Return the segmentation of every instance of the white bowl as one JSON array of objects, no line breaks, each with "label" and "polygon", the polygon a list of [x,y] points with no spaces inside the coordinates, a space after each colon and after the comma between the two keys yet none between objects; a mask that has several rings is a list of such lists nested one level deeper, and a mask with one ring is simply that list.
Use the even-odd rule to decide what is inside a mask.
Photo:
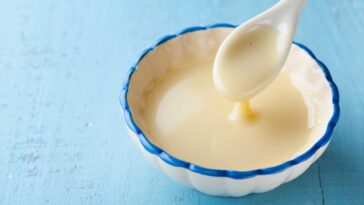
[{"label": "white bowl", "polygon": [[150,82],[168,69],[170,65],[188,56],[206,54],[215,54],[218,47],[226,36],[235,26],[228,24],[215,24],[203,27],[198,26],[187,28],[176,34],[166,36],[158,40],[154,45],[143,52],[129,71],[120,94],[120,102],[127,128],[134,143],[149,161],[156,167],[175,181],[210,195],[229,196],[242,196],[252,193],[259,193],[271,190],[286,182],[293,180],[304,172],[311,164],[317,160],[328,146],[339,117],[339,97],[338,90],[330,75],[329,71],[323,63],[317,59],[309,49],[301,44],[297,43],[292,47],[290,55],[297,56],[296,61],[288,61],[284,69],[292,74],[294,84],[302,93],[306,101],[310,103],[320,120],[319,124],[312,133],[310,148],[292,160],[270,167],[247,171],[219,170],[206,168],[174,157],[149,141],[136,122],[134,117],[140,115],[140,108],[144,106],[141,97],[148,87]]}]

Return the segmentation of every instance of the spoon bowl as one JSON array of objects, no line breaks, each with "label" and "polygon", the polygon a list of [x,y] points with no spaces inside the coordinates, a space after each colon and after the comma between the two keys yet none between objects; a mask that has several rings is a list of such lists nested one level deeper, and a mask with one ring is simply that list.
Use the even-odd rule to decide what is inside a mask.
[{"label": "spoon bowl", "polygon": [[307,0],[282,0],[269,9],[236,28],[230,33],[219,48],[215,58],[213,73],[214,84],[217,89],[225,98],[239,102],[250,98],[257,94],[270,84],[278,74],[286,61],[292,42],[298,20],[301,12]]}]

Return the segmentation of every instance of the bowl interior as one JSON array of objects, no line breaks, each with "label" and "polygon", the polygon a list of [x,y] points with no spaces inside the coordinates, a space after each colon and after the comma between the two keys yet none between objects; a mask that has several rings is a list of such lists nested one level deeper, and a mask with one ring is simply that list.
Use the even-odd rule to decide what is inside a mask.
[{"label": "bowl interior", "polygon": [[[146,126],[142,117],[141,113],[145,105],[144,96],[152,86],[153,81],[170,69],[173,69],[175,64],[186,58],[201,58],[215,55],[219,46],[226,36],[231,32],[232,28],[215,28],[211,29],[195,31],[184,34],[166,41],[156,46],[143,57],[130,79],[127,95],[127,101],[130,108],[132,117],[137,126],[143,131]],[[290,54],[296,56],[293,58],[289,58],[283,69],[290,74],[293,84],[302,94],[309,110],[309,123],[313,128],[309,136],[308,142],[304,148],[297,153],[298,156],[313,147],[324,135],[327,129],[328,124],[334,113],[333,98],[333,94],[329,83],[326,79],[325,74],[316,60],[303,49],[297,45],[293,45]]]}]

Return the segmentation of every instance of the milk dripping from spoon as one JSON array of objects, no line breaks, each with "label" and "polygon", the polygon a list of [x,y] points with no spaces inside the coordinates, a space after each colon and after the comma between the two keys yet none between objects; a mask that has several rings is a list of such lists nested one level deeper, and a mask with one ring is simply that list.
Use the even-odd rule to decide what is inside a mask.
[{"label": "milk dripping from spoon", "polygon": [[249,99],[256,95],[270,84],[277,76],[284,64],[287,58],[300,14],[307,0],[280,0],[277,4],[233,30],[222,43],[216,55],[213,68],[213,79],[216,89],[227,99],[237,102],[233,111],[229,116],[232,120],[237,118],[242,112],[246,117],[250,118],[254,117],[249,105]]}]

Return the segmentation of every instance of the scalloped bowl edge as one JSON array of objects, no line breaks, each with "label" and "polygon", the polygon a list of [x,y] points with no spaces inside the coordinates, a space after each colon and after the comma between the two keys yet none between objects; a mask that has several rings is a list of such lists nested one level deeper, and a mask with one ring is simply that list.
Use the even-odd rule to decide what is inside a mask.
[{"label": "scalloped bowl edge", "polygon": [[335,127],[338,121],[340,113],[339,100],[339,93],[327,67],[305,46],[296,42],[293,43],[306,51],[316,62],[322,70],[331,89],[332,96],[333,112],[324,134],[311,148],[294,159],[272,167],[248,171],[242,171],[220,170],[205,168],[176,158],[163,151],[163,150],[150,142],[134,121],[128,103],[127,94],[128,92],[130,79],[136,69],[141,61],[147,54],[158,46],[168,41],[177,37],[191,32],[216,28],[232,28],[236,27],[235,25],[222,23],[205,26],[197,26],[184,29],[180,32],[162,37],[151,47],[142,52],[136,63],[129,69],[120,93],[119,99],[127,129],[134,143],[152,165],[167,175],[175,181],[183,185],[194,188],[202,192],[210,195],[227,196],[233,196],[238,197],[253,193],[259,193],[271,190],[286,182],[293,180],[310,167],[310,165],[320,157],[327,147],[331,139]]}]

